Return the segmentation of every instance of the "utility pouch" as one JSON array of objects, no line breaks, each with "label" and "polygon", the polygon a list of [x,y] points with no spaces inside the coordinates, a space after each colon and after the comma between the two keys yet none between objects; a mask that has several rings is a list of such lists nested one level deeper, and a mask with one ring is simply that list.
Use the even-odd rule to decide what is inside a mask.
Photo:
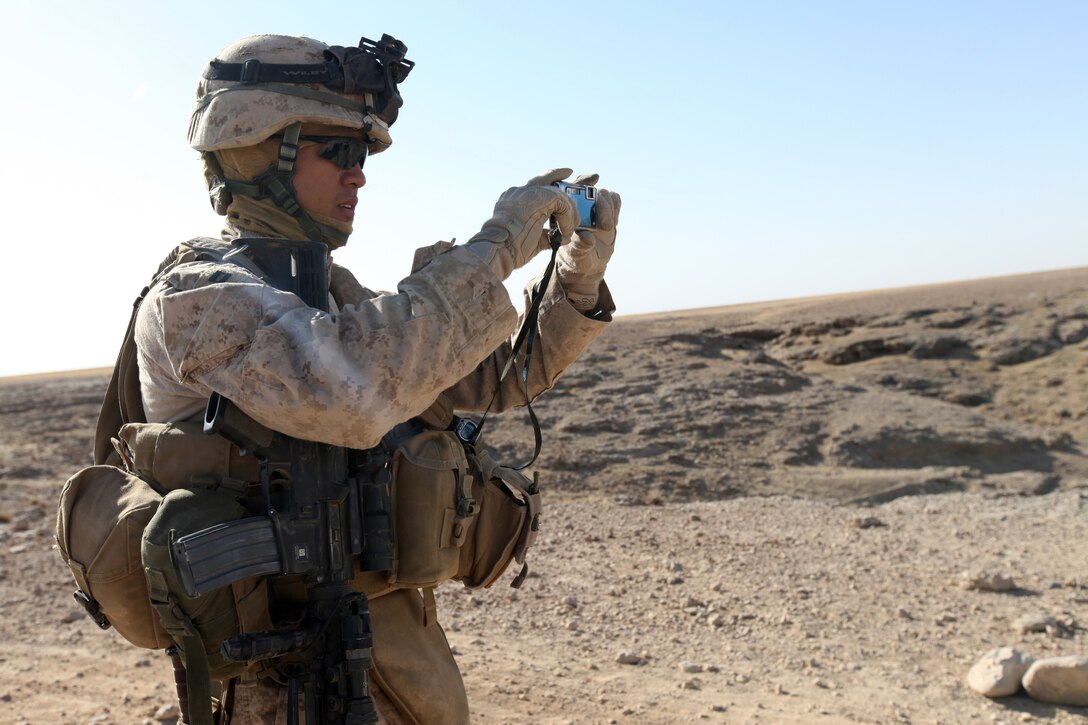
[{"label": "utility pouch", "polygon": [[[239,492],[245,489],[244,480],[255,480],[256,464],[221,437],[198,434],[190,423],[166,424],[133,423],[122,426],[112,445],[123,466],[97,465],[79,471],[65,483],[59,500],[56,536],[59,551],[79,587],[75,596],[102,630],[112,626],[128,641],[143,648],[162,649],[174,643],[151,604],[141,551],[145,530],[157,516],[165,493],[200,483],[222,485]],[[245,576],[256,574],[255,563],[265,563],[270,557],[265,537],[259,541],[264,547],[233,548],[225,553],[231,558],[225,565],[219,556],[205,557],[205,561],[187,560],[185,589],[209,591],[229,563],[232,575],[245,565]],[[252,619],[265,629],[268,605],[265,585],[253,580],[232,581],[233,605],[242,621]],[[213,510],[197,529],[203,529],[223,520],[213,518],[221,513]],[[200,489],[196,495],[214,495],[238,507],[234,498]],[[249,597],[249,593],[261,587],[263,596]]]},{"label": "utility pouch", "polygon": [[82,469],[65,482],[59,501],[56,538],[61,556],[72,572],[78,587],[76,597],[103,630],[112,625],[126,640],[139,647],[161,649],[173,643],[148,604],[148,591],[140,556],[140,547],[144,529],[155,513],[162,497],[148,482],[115,466],[98,465]]},{"label": "utility pouch", "polygon": [[402,588],[427,588],[457,576],[460,566],[461,551],[477,513],[477,502],[472,495],[473,481],[463,445],[452,432],[432,430],[420,433],[408,439],[395,451],[392,462],[392,494],[394,554],[389,583]]},{"label": "utility pouch", "polygon": [[515,469],[498,465],[485,450],[473,455],[476,474],[473,483],[473,496],[479,504],[479,510],[468,533],[466,543],[461,549],[457,578],[470,588],[489,587],[500,577],[513,560],[524,566],[512,584],[515,588],[520,586],[528,570],[524,563],[526,552],[536,540],[541,508],[541,497],[534,482]]},{"label": "utility pouch", "polygon": [[118,434],[123,450],[130,461],[131,470],[155,482],[166,491],[198,484],[218,483],[227,478],[254,483],[259,480],[258,464],[254,456],[243,456],[237,447],[221,436],[203,434],[203,421],[187,421],[167,424],[133,423],[123,425]]},{"label": "utility pouch", "polygon": [[187,535],[250,517],[249,511],[233,496],[212,489],[178,489],[167,494],[144,530],[141,545],[141,553],[151,605],[163,627],[178,645],[188,669],[204,670],[213,679],[225,679],[240,675],[247,663],[228,660],[222,655],[221,646],[224,640],[241,633],[272,629],[266,578],[255,577],[233,582],[229,585],[190,596],[176,561],[176,543]]}]

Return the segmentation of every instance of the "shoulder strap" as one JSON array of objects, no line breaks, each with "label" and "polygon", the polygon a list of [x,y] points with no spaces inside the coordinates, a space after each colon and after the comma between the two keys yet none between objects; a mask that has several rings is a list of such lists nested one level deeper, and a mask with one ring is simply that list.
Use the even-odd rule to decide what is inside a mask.
[{"label": "shoulder strap", "polygon": [[152,286],[165,274],[182,261],[187,253],[199,248],[202,239],[198,238],[175,247],[160,264],[153,278],[134,301],[130,319],[101,408],[95,432],[93,456],[95,465],[119,463],[119,457],[113,450],[112,440],[125,423],[146,422],[140,389],[134,330],[136,318],[140,305]]}]

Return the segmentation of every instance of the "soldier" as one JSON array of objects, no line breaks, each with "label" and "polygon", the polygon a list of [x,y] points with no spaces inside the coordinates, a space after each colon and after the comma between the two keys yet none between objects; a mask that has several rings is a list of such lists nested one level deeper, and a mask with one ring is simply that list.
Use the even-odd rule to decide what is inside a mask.
[{"label": "soldier", "polygon": [[[345,244],[351,233],[367,155],[386,151],[401,102],[397,87],[411,68],[402,44],[387,36],[366,49],[332,47],[305,37],[258,35],[230,44],[210,63],[199,82],[189,129],[189,144],[200,153],[213,206],[227,221],[220,240],[201,240],[149,289],[135,321],[140,393],[147,423],[199,420],[213,391],[229,399],[250,417],[281,434],[353,449],[373,448],[392,428],[425,412],[442,393],[458,411],[501,410],[524,402],[521,374],[499,381],[520,321],[502,281],[549,246],[548,219],[554,219],[562,239],[555,274],[543,291],[526,387],[530,399],[547,390],[610,321],[614,308],[603,275],[614,248],[620,196],[598,190],[596,230],[580,229],[575,203],[553,184],[572,173],[565,168],[549,172],[502,193],[484,227],[464,245],[443,242],[418,250],[410,273],[392,294],[371,291],[335,263],[330,268],[330,312],[307,307],[297,296],[270,286],[230,243],[248,236],[320,241],[333,251]],[[468,708],[463,684],[440,625],[425,626],[425,600],[416,589],[392,589],[360,573],[355,585],[369,595],[375,648],[371,687],[380,717],[389,722],[468,722]],[[246,673],[225,690],[232,724],[287,722],[287,687],[268,669]],[[577,180],[594,185],[596,175]]]}]

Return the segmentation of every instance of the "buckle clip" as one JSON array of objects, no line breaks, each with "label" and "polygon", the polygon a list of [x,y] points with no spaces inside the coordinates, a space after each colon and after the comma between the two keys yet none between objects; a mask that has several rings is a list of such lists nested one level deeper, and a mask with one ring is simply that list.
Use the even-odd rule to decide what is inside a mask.
[{"label": "buckle clip", "polygon": [[459,517],[466,518],[475,515],[478,511],[478,507],[476,499],[469,497],[461,498],[457,503],[457,512]]},{"label": "buckle clip", "polygon": [[259,77],[261,62],[256,58],[246,60],[242,65],[239,81],[243,84],[253,84],[257,82]]},{"label": "buckle clip", "polygon": [[112,626],[105,615],[101,612],[99,604],[87,594],[78,588],[73,595],[77,602],[79,602],[99,627],[104,630],[108,629]]}]

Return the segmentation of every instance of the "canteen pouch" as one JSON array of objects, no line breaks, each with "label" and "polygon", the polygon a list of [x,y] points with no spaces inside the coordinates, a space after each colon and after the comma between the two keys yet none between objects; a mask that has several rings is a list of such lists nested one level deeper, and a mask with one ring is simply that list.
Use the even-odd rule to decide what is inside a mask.
[{"label": "canteen pouch", "polygon": [[525,554],[536,540],[541,508],[541,497],[533,482],[517,470],[498,465],[485,450],[474,454],[474,476],[472,494],[478,503],[479,509],[461,552],[460,564],[456,578],[470,588],[489,587],[500,577],[513,560],[523,565],[523,569],[511,585],[520,586],[528,569],[524,565]]},{"label": "canteen pouch", "polygon": [[403,588],[429,588],[458,575],[462,548],[476,514],[476,501],[472,495],[473,480],[463,445],[451,431],[431,430],[412,436],[395,451],[392,460],[393,565],[388,583]]},{"label": "canteen pouch", "polygon": [[147,584],[140,555],[143,531],[158,509],[162,496],[146,481],[115,466],[98,465],[82,469],[65,482],[59,501],[56,538],[61,556],[72,572],[79,589],[76,596],[104,630],[111,625],[129,642],[142,648],[161,649],[173,643],[150,606]]}]

